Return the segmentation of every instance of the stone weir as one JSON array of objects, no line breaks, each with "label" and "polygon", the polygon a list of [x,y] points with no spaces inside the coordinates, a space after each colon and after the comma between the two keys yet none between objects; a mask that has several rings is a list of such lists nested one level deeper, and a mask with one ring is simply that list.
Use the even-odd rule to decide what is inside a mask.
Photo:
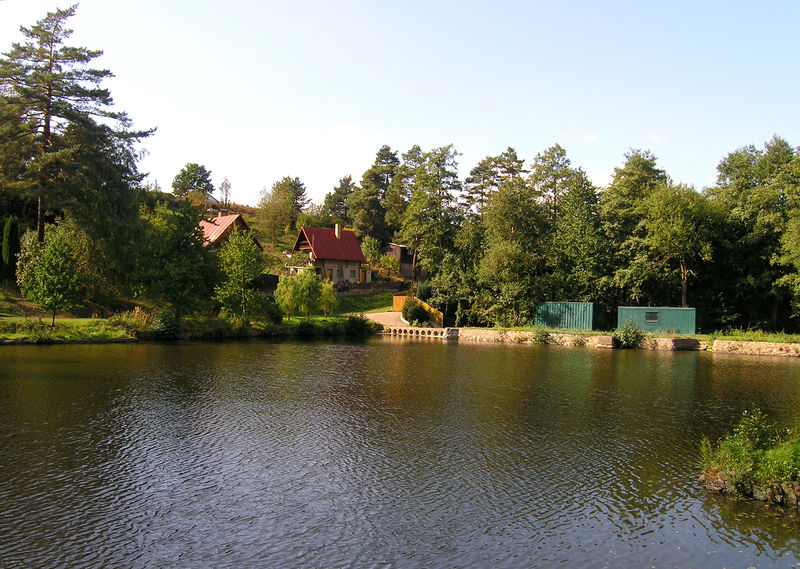
[{"label": "stone weir", "polygon": [[425,328],[406,326],[387,326],[385,324],[381,334],[399,337],[434,338],[445,340],[459,340],[459,328]]},{"label": "stone weir", "polygon": [[[407,326],[385,325],[381,334],[397,337],[436,339],[463,342],[534,344],[551,344],[555,345],[612,349],[617,347],[611,335],[586,335],[555,333],[546,333],[544,336],[539,332],[469,328],[423,328]],[[730,341],[716,340],[712,345],[708,342],[690,338],[648,338],[640,348],[661,351],[673,351],[696,350],[743,355],[764,355],[790,357],[800,357],[800,344],[755,342]]]}]

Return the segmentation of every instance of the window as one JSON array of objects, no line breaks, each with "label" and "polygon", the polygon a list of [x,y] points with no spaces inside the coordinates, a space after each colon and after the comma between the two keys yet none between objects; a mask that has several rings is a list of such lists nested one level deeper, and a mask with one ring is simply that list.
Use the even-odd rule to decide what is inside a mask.
[{"label": "window", "polygon": [[657,323],[658,321],[658,312],[646,312],[645,315],[645,322],[648,323]]},{"label": "window", "polygon": [[350,273],[350,279],[355,279],[356,277],[356,270],[352,270],[351,268]]}]

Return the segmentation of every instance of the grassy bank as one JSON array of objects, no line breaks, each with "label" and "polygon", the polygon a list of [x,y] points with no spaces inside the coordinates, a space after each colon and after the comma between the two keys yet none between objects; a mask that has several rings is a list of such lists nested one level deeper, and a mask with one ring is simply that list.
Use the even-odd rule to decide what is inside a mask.
[{"label": "grassy bank", "polygon": [[128,313],[105,319],[75,318],[58,318],[53,328],[48,320],[26,317],[12,317],[0,318],[0,342],[13,343],[58,343],[92,341],[115,341],[185,339],[215,339],[257,337],[330,338],[337,337],[365,337],[377,331],[376,325],[359,316],[318,317],[309,319],[301,318],[286,319],[280,324],[256,322],[248,326],[213,316],[193,315],[180,320],[167,322],[143,313]]},{"label": "grassy bank", "polygon": [[380,293],[346,295],[339,297],[339,304],[336,310],[336,314],[355,314],[377,312],[391,311],[394,293],[392,292],[378,292]]},{"label": "grassy bank", "polygon": [[38,343],[93,340],[100,341],[134,339],[135,335],[129,330],[105,319],[73,318],[60,318],[56,320],[56,325],[52,328],[49,321],[38,318],[24,317],[6,317],[0,319],[0,341],[7,341],[18,342],[25,341]]},{"label": "grassy bank", "polygon": [[758,409],[744,412],[740,421],[730,433],[714,444],[705,436],[701,442],[702,470],[701,481],[708,489],[734,495],[796,506],[800,497],[800,438],[797,433],[785,428],[780,428]]}]

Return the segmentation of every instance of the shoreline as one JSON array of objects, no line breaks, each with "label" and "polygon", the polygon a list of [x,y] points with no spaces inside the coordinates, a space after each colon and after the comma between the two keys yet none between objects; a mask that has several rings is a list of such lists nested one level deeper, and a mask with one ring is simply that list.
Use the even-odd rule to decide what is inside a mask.
[{"label": "shoreline", "polygon": [[[555,333],[548,333],[544,336],[539,332],[469,328],[420,328],[389,326],[377,334],[401,338],[427,338],[458,342],[477,343],[547,344],[574,347],[586,347],[600,349],[622,349],[615,346],[613,335],[603,335]],[[663,351],[705,351],[722,354],[788,357],[800,357],[800,344],[792,343],[763,342],[728,340],[716,340],[712,343],[690,338],[649,338],[644,341],[644,345],[636,349]]]},{"label": "shoreline", "polygon": [[[472,328],[418,328],[407,326],[384,326],[383,330],[377,331],[372,335],[408,339],[434,339],[442,341],[472,343],[494,343],[555,345],[569,347],[584,347],[598,349],[622,349],[615,346],[613,335],[601,335],[558,333],[548,333],[544,336],[539,332]],[[0,340],[0,345],[119,344],[147,342],[194,341],[215,341],[243,339],[304,339],[308,337],[288,328],[265,333],[261,330],[252,330],[248,333],[221,334],[217,333],[206,334],[193,332],[179,334],[170,338],[160,337],[152,333],[139,333],[135,337],[62,339],[56,338],[25,338]],[[719,354],[786,357],[800,357],[800,343],[787,343],[725,340],[705,341],[688,338],[650,338],[645,340],[644,345],[633,349],[663,351],[706,351]],[[323,338],[331,336],[312,334],[311,337]]]}]

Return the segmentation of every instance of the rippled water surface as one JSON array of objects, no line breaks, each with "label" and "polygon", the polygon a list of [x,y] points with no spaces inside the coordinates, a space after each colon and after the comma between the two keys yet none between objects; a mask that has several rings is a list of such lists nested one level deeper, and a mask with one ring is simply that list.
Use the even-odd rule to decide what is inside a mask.
[{"label": "rippled water surface", "polygon": [[782,359],[504,345],[456,345],[376,339],[364,344],[278,343],[0,347],[0,567],[188,567],[800,567],[800,519],[795,512],[708,495],[695,483],[700,436],[720,437],[747,407],[757,405],[785,424],[800,424],[800,362]]}]

